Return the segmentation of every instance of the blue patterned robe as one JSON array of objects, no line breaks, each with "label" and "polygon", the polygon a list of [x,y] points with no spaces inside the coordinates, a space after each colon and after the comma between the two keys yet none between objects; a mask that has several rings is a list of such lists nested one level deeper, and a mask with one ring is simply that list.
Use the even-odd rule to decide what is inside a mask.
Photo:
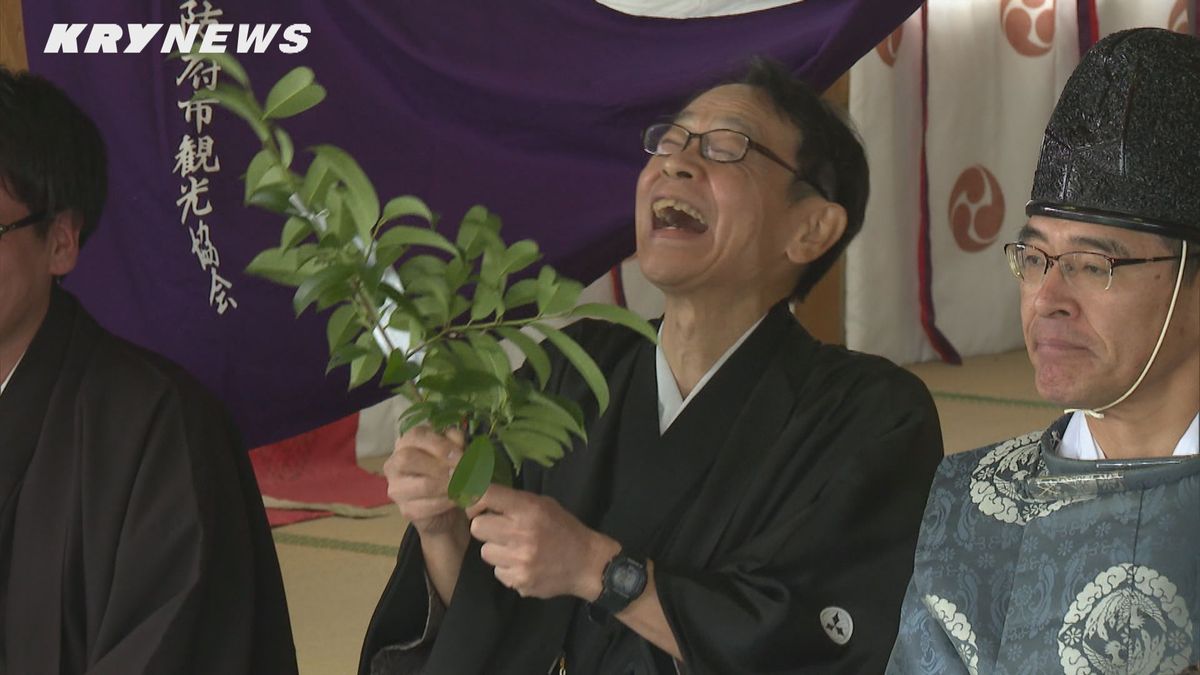
[{"label": "blue patterned robe", "polygon": [[1175,675],[1200,661],[1200,458],[1094,462],[1061,458],[1056,451],[1070,416],[1057,420],[1048,430],[945,458],[938,471],[925,512],[912,578],[903,607],[900,632],[886,672],[892,674],[968,673],[972,675],[1017,674]]}]

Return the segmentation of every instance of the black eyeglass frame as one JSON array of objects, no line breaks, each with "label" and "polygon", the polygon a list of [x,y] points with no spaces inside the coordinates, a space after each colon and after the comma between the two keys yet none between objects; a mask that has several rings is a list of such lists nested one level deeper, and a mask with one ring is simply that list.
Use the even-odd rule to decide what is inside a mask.
[{"label": "black eyeglass frame", "polygon": [[[807,178],[770,149],[754,140],[743,132],[725,128],[713,129],[703,132],[693,132],[678,124],[671,122],[659,122],[646,127],[642,133],[643,148],[647,153],[656,156],[668,156],[685,151],[692,138],[698,138],[700,142],[700,154],[706,159],[719,163],[734,163],[742,161],[751,148],[786,169],[798,179],[814,188],[824,199],[830,199],[822,188]],[[746,144],[741,155],[734,159],[719,159],[710,155],[708,151],[709,145],[705,137],[716,132],[733,133],[743,138]],[[657,142],[651,147],[650,138],[652,130],[672,127],[678,129],[687,135],[678,151],[670,153],[657,152]]]},{"label": "black eyeglass frame", "polygon": [[21,228],[38,224],[46,221],[49,215],[44,212],[38,212],[32,213],[14,222],[7,225],[0,225],[0,239],[8,233]]},{"label": "black eyeglass frame", "polygon": [[[1069,251],[1056,255],[1052,255],[1035,245],[1019,241],[1005,244],[1003,249],[1009,261],[1010,270],[1016,278],[1022,281],[1026,281],[1017,264],[1015,251],[1026,249],[1032,249],[1042,255],[1044,260],[1042,280],[1049,274],[1049,269],[1056,264],[1063,257],[1076,254],[1086,254],[1100,257],[1106,260],[1108,264],[1108,272],[1106,284],[1103,290],[1107,291],[1111,287],[1114,269],[1124,266],[1175,260],[1180,260],[1180,255],[1162,256],[1146,258],[1116,258],[1094,251]],[[1189,259],[1200,255],[1200,251],[1195,251],[1186,255]]]}]

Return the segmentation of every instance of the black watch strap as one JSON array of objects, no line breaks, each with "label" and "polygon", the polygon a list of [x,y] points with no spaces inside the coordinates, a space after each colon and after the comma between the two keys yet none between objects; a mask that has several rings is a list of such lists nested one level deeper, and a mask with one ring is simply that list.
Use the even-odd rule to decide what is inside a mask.
[{"label": "black watch strap", "polygon": [[602,574],[602,590],[598,598],[590,605],[608,615],[615,614],[625,609],[629,604],[643,593],[647,584],[647,566],[644,558],[622,550],[607,563]]}]

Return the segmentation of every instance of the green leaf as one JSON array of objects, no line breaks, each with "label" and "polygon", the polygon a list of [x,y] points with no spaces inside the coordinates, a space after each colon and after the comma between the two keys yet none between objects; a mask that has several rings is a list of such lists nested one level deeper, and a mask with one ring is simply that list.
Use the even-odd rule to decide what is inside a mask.
[{"label": "green leaf", "polygon": [[406,282],[408,291],[414,298],[414,303],[421,312],[430,317],[436,325],[443,323],[449,319],[451,306],[451,295],[446,285],[444,278],[436,276],[424,276]]},{"label": "green leaf", "polygon": [[458,249],[439,233],[431,229],[402,225],[398,225],[388,228],[379,238],[379,247],[385,247],[418,245],[442,250],[456,256],[458,255]]},{"label": "green leaf", "polygon": [[504,255],[503,268],[503,274],[512,274],[525,268],[539,259],[541,255],[536,243],[531,240],[521,240],[509,247]]},{"label": "green leaf", "polygon": [[451,303],[448,312],[448,318],[454,318],[462,317],[471,307],[472,303],[468,299],[461,295],[456,294],[451,297]]},{"label": "green leaf", "polygon": [[534,402],[548,401],[557,407],[545,406],[549,410],[559,409],[575,421],[575,427],[581,432],[581,437],[586,438],[584,413],[579,404],[573,400],[550,392],[542,391],[531,391],[528,398]]},{"label": "green leaf", "polygon": [[506,281],[503,266],[504,251],[501,247],[485,249],[480,267],[479,278],[480,284],[496,288],[504,287]]},{"label": "green leaf", "polygon": [[577,304],[584,287],[581,283],[570,279],[560,278],[559,285],[553,297],[546,307],[546,312],[552,314],[556,314],[568,311],[573,308]]},{"label": "green leaf", "polygon": [[472,331],[467,335],[469,343],[485,362],[486,366],[496,377],[499,382],[507,381],[512,372],[512,365],[505,350],[495,338],[485,333]]},{"label": "green leaf", "polygon": [[336,183],[330,187],[326,197],[326,223],[328,227],[327,232],[320,239],[320,243],[325,243],[327,238],[332,237],[339,245],[344,245],[354,258],[359,258],[357,246],[353,242],[354,238],[357,233],[356,225],[346,202],[348,192],[342,183]]},{"label": "green leaf", "polygon": [[364,246],[371,241],[373,231],[370,227],[364,228],[360,219],[363,207],[359,202],[355,193],[343,187],[344,183],[334,187],[341,193],[341,204],[346,216],[345,220],[347,227],[344,231],[346,241],[351,241],[356,234],[362,241]]},{"label": "green leaf", "polygon": [[346,285],[335,285],[328,288],[318,295],[317,302],[317,310],[323,311],[335,305],[345,303],[350,301],[351,294]]},{"label": "green leaf", "polygon": [[433,408],[433,404],[426,402],[409,402],[412,404],[401,414],[398,434],[402,435],[416,426],[420,425],[428,420]]},{"label": "green leaf", "polygon": [[483,205],[474,205],[468,209],[462,220],[462,226],[470,225],[477,226],[488,227],[489,211]]},{"label": "green leaf", "polygon": [[376,351],[368,351],[368,352],[354,359],[350,363],[350,379],[348,389],[354,389],[369,381],[378,371],[382,363],[382,356]]},{"label": "green leaf", "polygon": [[386,222],[407,216],[417,216],[428,222],[433,223],[434,217],[426,204],[420,198],[410,195],[405,195],[391,199],[384,205],[381,217],[381,222]]},{"label": "green leaf", "polygon": [[304,280],[297,289],[293,299],[293,306],[297,317],[325,291],[333,286],[345,283],[353,273],[353,268],[343,264],[336,264],[326,268]]},{"label": "green leaf", "polygon": [[320,247],[314,243],[304,243],[296,246],[291,250],[296,254],[298,260],[302,263],[312,262],[314,264],[319,264],[323,267],[324,263],[322,263],[317,259],[321,251]]},{"label": "green leaf", "polygon": [[223,107],[240,117],[249,124],[252,130],[260,141],[264,141],[270,136],[269,126],[263,121],[262,112],[257,103],[249,92],[224,83],[219,83],[213,90],[198,90],[191,100],[214,100]]},{"label": "green leaf", "polygon": [[537,303],[539,313],[552,315],[566,312],[574,307],[583,289],[582,283],[559,276],[549,267],[543,267],[538,276]]},{"label": "green leaf", "polygon": [[288,218],[282,230],[281,237],[281,248],[287,249],[295,246],[310,234],[312,233],[313,229],[310,223],[306,220],[298,216],[293,216]]},{"label": "green leaf", "polygon": [[467,508],[476,502],[486,492],[494,472],[496,452],[491,440],[485,436],[475,436],[468,445],[451,478],[448,488],[448,496],[461,507]]},{"label": "green leaf", "polygon": [[514,328],[503,326],[495,328],[497,333],[514,344],[526,356],[526,361],[534,371],[540,387],[544,388],[551,372],[551,366],[548,355],[542,347],[528,335]]},{"label": "green leaf", "polygon": [[452,399],[448,399],[439,402],[431,414],[429,420],[430,425],[434,428],[439,430],[443,430],[458,426],[463,420],[470,409],[468,406],[463,406],[451,407],[456,401]]},{"label": "green leaf", "polygon": [[553,400],[545,397],[531,396],[531,403],[518,407],[515,411],[516,418],[530,420],[563,428],[582,439],[586,439],[586,431],[575,417]]},{"label": "green leaf", "polygon": [[417,345],[424,341],[425,329],[419,312],[410,300],[406,298],[404,303],[395,305],[388,320],[388,327],[408,332],[410,339],[410,345]]},{"label": "green leaf", "polygon": [[326,369],[327,374],[335,368],[339,366],[344,365],[372,351],[356,344],[351,343],[342,345],[333,351]]},{"label": "green leaf", "polygon": [[325,201],[325,195],[337,178],[325,160],[318,156],[310,164],[306,173],[304,182],[300,191],[300,199],[311,208],[316,209],[316,204]]},{"label": "green leaf", "polygon": [[552,438],[542,434],[520,429],[503,428],[498,431],[497,435],[500,441],[515,459],[514,464],[519,464],[519,460],[529,459],[549,467],[555,459],[561,458],[564,454],[563,445]]},{"label": "green leaf", "polygon": [[263,149],[254,155],[246,170],[245,179],[244,201],[248,203],[251,197],[261,186],[282,181],[282,175],[278,170],[278,165],[271,151]]},{"label": "green leaf", "polygon": [[554,269],[548,266],[540,268],[536,281],[536,297],[538,310],[539,314],[546,314],[545,306],[552,300],[558,285],[558,276]]},{"label": "green leaf", "polygon": [[460,256],[456,256],[447,261],[444,271],[444,275],[451,290],[455,292],[464,285],[470,274],[470,270],[466,262]]},{"label": "green leaf", "polygon": [[477,370],[463,370],[449,375],[427,375],[422,377],[417,385],[421,388],[434,391],[443,395],[460,397],[487,392],[496,387],[500,383],[492,374]]},{"label": "green leaf", "polygon": [[290,167],[294,157],[294,144],[289,134],[281,128],[275,128],[274,133],[280,156],[280,163],[285,167]]},{"label": "green leaf", "polygon": [[651,324],[639,316],[628,310],[614,305],[599,303],[587,303],[576,307],[569,313],[573,317],[588,317],[597,318],[624,326],[644,336],[653,343],[657,343],[657,332]]},{"label": "green leaf", "polygon": [[388,355],[386,366],[380,382],[386,386],[397,386],[414,379],[419,374],[420,370],[418,366],[408,361],[403,353],[398,350]]},{"label": "green leaf", "polygon": [[411,256],[401,265],[397,272],[403,284],[408,287],[425,277],[444,277],[447,263],[439,258],[426,254]]},{"label": "green leaf", "polygon": [[524,431],[541,434],[551,438],[563,446],[568,446],[572,443],[567,429],[557,424],[537,419],[527,418],[514,420],[506,427],[511,430]]},{"label": "green leaf", "polygon": [[507,309],[526,305],[535,301],[537,297],[538,287],[538,283],[536,279],[522,279],[511,285],[505,293],[504,298],[504,304]]},{"label": "green leaf", "polygon": [[609,395],[607,384],[604,376],[590,356],[572,339],[562,332],[543,323],[537,322],[532,324],[534,328],[540,332],[561,352],[580,374],[593,393],[597,401],[600,413],[608,407]]},{"label": "green leaf", "polygon": [[508,487],[512,487],[514,480],[514,471],[519,469],[519,467],[514,467],[510,457],[501,457],[499,451],[495,451],[496,456],[491,481],[494,484],[499,484]]},{"label": "green leaf", "polygon": [[267,96],[264,111],[264,119],[280,119],[292,116],[311,108],[325,98],[326,93],[323,87],[314,83],[314,73],[310,68],[303,66],[295,68],[285,75],[272,87]]},{"label": "green leaf", "polygon": [[482,353],[472,347],[468,341],[460,339],[446,340],[443,344],[447,351],[457,362],[463,369],[481,371],[489,370]]},{"label": "green leaf", "polygon": [[291,191],[284,182],[278,182],[274,184],[261,186],[250,196],[246,203],[278,214],[285,214],[292,210],[290,202]]},{"label": "green leaf", "polygon": [[499,291],[495,288],[491,286],[485,285],[481,282],[476,288],[471,307],[471,321],[479,321],[501,310],[502,299]]},{"label": "green leaf", "polygon": [[351,209],[357,229],[364,239],[364,243],[369,242],[374,227],[379,218],[380,208],[378,196],[371,182],[355,160],[342,149],[330,145],[320,145],[313,149],[317,157],[324,160],[333,172],[346,186],[351,198],[347,204]]},{"label": "green leaf", "polygon": [[503,244],[498,235],[499,220],[490,215],[484,207],[477,205],[468,210],[462,221],[455,243],[468,260],[474,260],[490,249],[502,248]]},{"label": "green leaf", "polygon": [[297,251],[272,248],[261,252],[246,266],[246,273],[265,278],[279,284],[296,287],[300,285],[307,277],[300,272],[301,264]]},{"label": "green leaf", "polygon": [[338,308],[330,315],[327,325],[327,342],[331,353],[340,345],[345,343],[351,335],[355,326],[356,311],[352,305],[347,304]]},{"label": "green leaf", "polygon": [[436,326],[441,325],[447,322],[448,318],[449,307],[441,300],[431,295],[424,295],[414,298],[413,303],[422,319],[422,323],[427,323]]}]

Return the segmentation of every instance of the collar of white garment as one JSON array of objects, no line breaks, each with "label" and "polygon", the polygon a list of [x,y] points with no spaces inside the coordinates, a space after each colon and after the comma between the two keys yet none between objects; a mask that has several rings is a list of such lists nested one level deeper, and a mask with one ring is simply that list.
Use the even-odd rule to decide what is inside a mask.
[{"label": "collar of white garment", "polygon": [[677,384],[662,347],[662,323],[658,331],[658,344],[656,348],[656,371],[660,435],[664,433],[687,405],[692,401],[708,381],[761,323],[767,314],[764,314],[716,361],[697,383],[686,398],[682,397]]},{"label": "collar of white garment", "polygon": [[[1060,445],[1059,454],[1064,458],[1083,460],[1096,460],[1105,459],[1102,449],[1098,445],[1091,433],[1083,412],[1074,412],[1069,422]],[[1172,456],[1180,457],[1200,454],[1200,414],[1198,414],[1184,433],[1173,451]]]},{"label": "collar of white garment", "polygon": [[17,359],[9,373],[1,383],[0,381],[0,394],[3,394],[7,387],[12,377],[24,356],[24,352]]}]

